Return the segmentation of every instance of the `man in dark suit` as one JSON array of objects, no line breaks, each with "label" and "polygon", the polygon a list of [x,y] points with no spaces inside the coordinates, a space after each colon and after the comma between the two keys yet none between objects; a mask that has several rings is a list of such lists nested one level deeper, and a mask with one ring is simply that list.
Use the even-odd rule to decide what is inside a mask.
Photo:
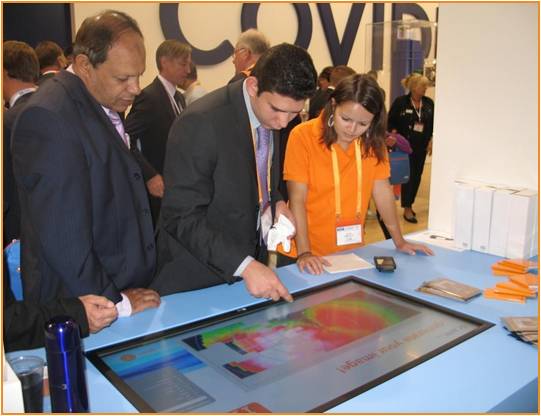
[{"label": "man in dark suit", "polygon": [[305,99],[315,92],[316,74],[311,58],[305,50],[294,45],[282,44],[269,49],[258,61],[250,76],[245,80],[230,84],[206,95],[190,105],[173,124],[168,141],[164,173],[164,178],[167,185],[163,201],[158,239],[158,273],[151,286],[163,294],[200,288],[227,282],[232,283],[242,277],[249,293],[256,297],[291,300],[290,294],[273,271],[266,266],[267,252],[264,244],[265,226],[283,214],[294,223],[293,217],[278,191],[279,171],[279,136],[276,131],[286,126],[303,108]]},{"label": "man in dark suit", "polygon": [[12,240],[20,238],[20,208],[18,195],[13,174],[11,151],[11,133],[15,120],[36,88],[35,82],[39,74],[39,63],[35,52],[27,43],[16,41],[6,41],[3,45],[3,98],[9,109],[4,112],[3,123],[3,208],[4,212],[3,235],[3,245],[4,249]]},{"label": "man in dark suit", "polygon": [[170,128],[174,120],[186,106],[184,98],[176,86],[182,85],[190,72],[191,56],[191,46],[176,40],[165,40],[158,48],[156,52],[156,62],[159,74],[135,99],[129,114],[126,119],[126,130],[129,134],[132,142],[139,141],[141,148],[141,152],[155,171],[145,178],[150,195],[150,202],[154,224],[157,223],[164,186],[162,178],[167,139]]},{"label": "man in dark suit", "polygon": [[42,41],[37,44],[35,51],[38,57],[40,68],[40,75],[37,84],[42,85],[47,80],[53,77],[63,69],[66,67],[67,61],[64,55],[63,49],[56,43],[52,41]]},{"label": "man in dark suit", "polygon": [[159,305],[159,295],[152,290],[145,289],[151,280],[155,264],[154,238],[148,202],[140,168],[129,149],[119,113],[124,112],[139,92],[139,79],[145,68],[145,54],[143,38],[137,23],[123,12],[107,11],[85,19],[76,36],[73,65],[46,83],[32,96],[16,121],[12,136],[13,167],[21,204],[21,236],[24,300],[44,303],[57,298],[91,294],[104,296],[114,302],[120,317]]}]

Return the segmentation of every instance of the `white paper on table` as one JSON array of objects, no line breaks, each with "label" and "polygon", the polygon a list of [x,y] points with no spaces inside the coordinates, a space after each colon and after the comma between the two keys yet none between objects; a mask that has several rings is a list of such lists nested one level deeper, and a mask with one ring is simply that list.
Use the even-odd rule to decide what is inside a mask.
[{"label": "white paper on table", "polygon": [[334,255],[330,255],[322,257],[331,262],[331,266],[323,266],[325,270],[329,273],[333,273],[346,272],[357,270],[374,268],[375,266],[358,256],[353,253],[348,254]]},{"label": "white paper on table", "polygon": [[421,232],[409,234],[405,236],[406,240],[410,240],[414,241],[433,245],[460,252],[464,251],[466,249],[457,247],[456,248],[454,239],[450,235],[440,232],[435,232],[430,230],[426,230]]}]

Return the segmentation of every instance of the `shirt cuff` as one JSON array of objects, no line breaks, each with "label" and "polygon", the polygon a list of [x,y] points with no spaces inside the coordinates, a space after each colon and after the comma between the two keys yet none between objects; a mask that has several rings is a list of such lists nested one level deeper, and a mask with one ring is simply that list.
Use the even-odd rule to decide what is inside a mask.
[{"label": "shirt cuff", "polygon": [[131,315],[132,311],[131,303],[130,303],[129,299],[125,294],[121,293],[122,299],[121,301],[115,304],[118,313],[118,317],[128,317]]},{"label": "shirt cuff", "polygon": [[238,277],[242,277],[242,274],[246,268],[251,262],[255,260],[252,256],[247,256],[240,265],[239,265],[234,274],[234,276]]}]

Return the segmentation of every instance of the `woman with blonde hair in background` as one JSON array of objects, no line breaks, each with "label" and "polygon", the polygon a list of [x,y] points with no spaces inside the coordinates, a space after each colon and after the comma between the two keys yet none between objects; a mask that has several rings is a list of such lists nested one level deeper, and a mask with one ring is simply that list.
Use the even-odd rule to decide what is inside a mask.
[{"label": "woman with blonde hair in background", "polygon": [[434,113],[434,101],[425,95],[430,82],[425,76],[418,73],[412,73],[401,82],[404,87],[410,93],[396,98],[390,108],[388,120],[388,127],[389,131],[398,133],[407,139],[413,151],[409,154],[410,166],[410,178],[408,182],[401,185],[401,205],[404,209],[403,215],[405,220],[412,223],[417,223],[416,214],[412,209],[419,187],[427,154],[431,155]]}]

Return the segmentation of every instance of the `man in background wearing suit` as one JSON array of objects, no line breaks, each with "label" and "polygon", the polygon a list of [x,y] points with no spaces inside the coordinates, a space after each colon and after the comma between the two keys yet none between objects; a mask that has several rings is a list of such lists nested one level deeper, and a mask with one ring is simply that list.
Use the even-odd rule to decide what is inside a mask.
[{"label": "man in background wearing suit", "polygon": [[190,72],[191,58],[191,46],[176,40],[166,40],[160,44],[156,52],[156,62],[159,73],[152,83],[145,87],[135,99],[126,121],[126,130],[130,135],[132,142],[139,141],[143,155],[155,171],[149,177],[145,177],[150,195],[150,203],[154,224],[157,223],[164,186],[162,178],[167,139],[171,125],[176,117],[187,107],[184,98],[177,87],[183,84]]},{"label": "man in background wearing suit", "polygon": [[56,43],[52,41],[42,41],[36,46],[35,51],[38,57],[40,68],[40,76],[37,82],[38,86],[47,80],[55,76],[59,72],[67,66],[67,60],[64,55],[63,49]]},{"label": "man in background wearing suit", "polygon": [[20,238],[20,211],[19,200],[13,173],[11,151],[11,133],[15,120],[32,94],[37,88],[35,83],[39,74],[39,63],[35,52],[27,43],[16,41],[6,41],[3,45],[3,67],[2,90],[4,102],[10,108],[4,112],[3,125],[3,208],[4,212],[3,235],[3,245],[4,249],[12,240]]},{"label": "man in background wearing suit", "polygon": [[24,296],[25,300],[43,303],[59,298],[91,294],[104,296],[114,303],[120,317],[159,305],[159,294],[146,288],[152,278],[155,265],[155,252],[153,230],[145,187],[139,165],[130,151],[119,113],[124,112],[139,92],[139,79],[145,68],[145,52],[142,34],[136,22],[124,13],[116,11],[105,11],[84,21],[76,35],[73,65],[42,85],[31,97],[15,123],[12,136],[12,149],[14,172],[21,203],[21,248]]},{"label": "man in background wearing suit", "polygon": [[162,206],[158,243],[158,273],[151,286],[162,295],[179,291],[190,290],[243,279],[249,293],[256,297],[292,300],[291,295],[273,271],[266,266],[267,252],[262,236],[262,222],[270,223],[283,214],[294,223],[293,216],[278,191],[279,171],[279,136],[276,131],[285,127],[303,108],[305,99],[314,93],[317,75],[310,57],[304,49],[293,45],[281,44],[269,49],[258,61],[249,77],[211,92],[190,105],[172,125],[168,141],[164,173],[166,188]]},{"label": "man in background wearing suit", "polygon": [[235,69],[235,76],[227,83],[232,83],[236,81],[244,79],[249,76],[251,71],[255,65],[260,56],[271,46],[264,34],[252,28],[247,30],[241,34],[235,46],[233,54],[233,62]]}]

